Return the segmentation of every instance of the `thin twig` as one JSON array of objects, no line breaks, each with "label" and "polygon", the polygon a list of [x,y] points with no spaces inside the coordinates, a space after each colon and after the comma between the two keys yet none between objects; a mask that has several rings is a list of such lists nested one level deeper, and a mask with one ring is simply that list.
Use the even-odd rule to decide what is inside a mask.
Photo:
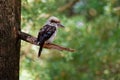
[{"label": "thin twig", "polygon": [[61,7],[59,7],[57,11],[60,12],[66,11],[67,10],[73,7],[73,5],[77,3],[79,0],[72,0],[70,1],[66,4]]}]

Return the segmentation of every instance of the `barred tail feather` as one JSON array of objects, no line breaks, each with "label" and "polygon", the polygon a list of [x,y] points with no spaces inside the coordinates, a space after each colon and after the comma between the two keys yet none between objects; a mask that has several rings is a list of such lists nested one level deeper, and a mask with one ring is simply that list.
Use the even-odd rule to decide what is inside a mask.
[{"label": "barred tail feather", "polygon": [[40,45],[40,48],[38,53],[38,57],[40,57],[43,47],[44,43],[43,41]]}]

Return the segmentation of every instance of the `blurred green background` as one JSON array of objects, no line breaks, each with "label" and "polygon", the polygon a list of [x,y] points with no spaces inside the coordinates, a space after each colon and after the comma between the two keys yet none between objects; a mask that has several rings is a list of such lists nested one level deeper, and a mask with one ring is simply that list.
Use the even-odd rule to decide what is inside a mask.
[{"label": "blurred green background", "polygon": [[71,48],[76,49],[76,52],[71,52],[52,50],[44,49],[40,58],[37,57],[37,55],[39,47],[22,41],[21,48],[20,72],[20,80],[120,80],[120,0],[22,0],[22,8],[21,21],[22,19],[21,25],[22,31],[23,31],[37,37],[38,32],[39,30],[50,16],[55,16],[59,18],[64,25],[66,27],[63,29],[59,29],[58,32],[57,36],[54,42],[54,43],[67,47]]}]

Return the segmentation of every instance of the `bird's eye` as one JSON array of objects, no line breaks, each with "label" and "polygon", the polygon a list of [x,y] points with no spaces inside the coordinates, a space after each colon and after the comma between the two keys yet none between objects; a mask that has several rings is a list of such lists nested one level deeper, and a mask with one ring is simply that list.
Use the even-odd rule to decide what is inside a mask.
[{"label": "bird's eye", "polygon": [[49,22],[54,23],[60,23],[60,21],[56,20],[52,20]]},{"label": "bird's eye", "polygon": [[52,23],[57,21],[51,20],[50,22]]}]

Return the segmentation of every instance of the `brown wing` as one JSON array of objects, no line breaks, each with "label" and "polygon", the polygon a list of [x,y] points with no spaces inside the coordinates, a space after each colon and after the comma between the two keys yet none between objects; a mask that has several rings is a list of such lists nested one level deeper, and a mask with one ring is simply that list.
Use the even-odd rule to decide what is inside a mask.
[{"label": "brown wing", "polygon": [[56,27],[48,25],[45,25],[44,27],[40,29],[40,31],[38,35],[37,41],[41,43],[44,41],[48,40],[56,30]]}]

